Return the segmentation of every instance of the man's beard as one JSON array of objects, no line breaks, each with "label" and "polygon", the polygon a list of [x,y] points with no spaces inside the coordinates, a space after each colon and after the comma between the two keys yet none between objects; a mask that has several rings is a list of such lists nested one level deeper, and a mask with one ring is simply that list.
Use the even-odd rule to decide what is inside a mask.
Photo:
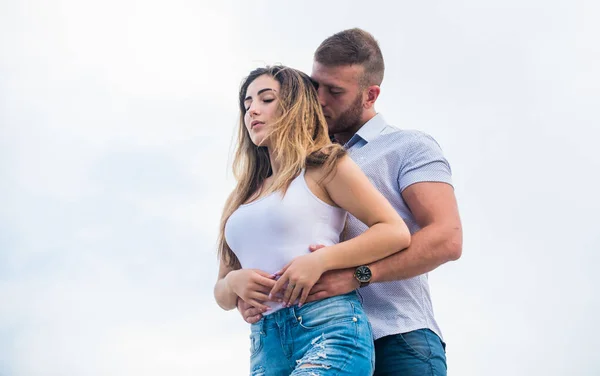
[{"label": "man's beard", "polygon": [[334,135],[340,133],[356,130],[360,125],[361,117],[363,109],[362,106],[362,95],[363,94],[359,93],[354,101],[349,108],[345,111],[334,121],[330,120],[328,124],[329,132],[330,135]]}]

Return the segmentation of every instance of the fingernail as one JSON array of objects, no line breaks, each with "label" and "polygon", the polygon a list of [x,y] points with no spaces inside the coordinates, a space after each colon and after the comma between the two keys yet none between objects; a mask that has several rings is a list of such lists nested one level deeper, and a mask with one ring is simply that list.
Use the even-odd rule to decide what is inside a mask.
[{"label": "fingernail", "polygon": [[272,294],[269,294],[269,299],[272,299]]},{"label": "fingernail", "polygon": [[302,303],[299,303],[298,306],[299,308],[302,307]]}]

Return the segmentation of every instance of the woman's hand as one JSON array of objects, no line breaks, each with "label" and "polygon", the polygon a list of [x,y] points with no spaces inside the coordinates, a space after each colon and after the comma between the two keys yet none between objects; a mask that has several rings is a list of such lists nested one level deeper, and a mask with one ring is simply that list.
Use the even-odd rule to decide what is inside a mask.
[{"label": "woman's hand", "polygon": [[261,303],[269,300],[269,291],[276,285],[275,275],[271,275],[263,271],[256,269],[240,269],[229,272],[225,278],[225,280],[230,288],[236,295],[247,303],[257,308],[262,312],[266,311],[271,308]]},{"label": "woman's hand", "polygon": [[297,257],[285,266],[282,270],[278,271],[275,275],[282,275],[272,289],[269,295],[271,299],[288,284],[281,302],[288,307],[299,298],[299,306],[302,306],[306,300],[311,289],[318,280],[325,270],[322,262],[320,258],[320,253],[317,252]]}]

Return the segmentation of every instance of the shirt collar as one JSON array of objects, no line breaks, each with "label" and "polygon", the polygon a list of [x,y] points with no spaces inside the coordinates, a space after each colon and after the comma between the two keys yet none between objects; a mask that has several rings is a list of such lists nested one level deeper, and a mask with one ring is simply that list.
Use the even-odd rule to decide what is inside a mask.
[{"label": "shirt collar", "polygon": [[350,147],[360,140],[358,139],[363,139],[367,143],[379,136],[386,126],[386,123],[382,115],[378,113],[372,118],[363,125],[351,138],[347,143],[345,147]]}]

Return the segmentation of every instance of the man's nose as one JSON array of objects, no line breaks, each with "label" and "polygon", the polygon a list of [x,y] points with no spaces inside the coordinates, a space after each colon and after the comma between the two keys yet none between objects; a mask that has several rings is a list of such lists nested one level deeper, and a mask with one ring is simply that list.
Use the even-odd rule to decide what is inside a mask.
[{"label": "man's nose", "polygon": [[319,87],[317,90],[318,100],[321,106],[324,107],[326,106],[326,101],[324,88],[323,87]]}]

